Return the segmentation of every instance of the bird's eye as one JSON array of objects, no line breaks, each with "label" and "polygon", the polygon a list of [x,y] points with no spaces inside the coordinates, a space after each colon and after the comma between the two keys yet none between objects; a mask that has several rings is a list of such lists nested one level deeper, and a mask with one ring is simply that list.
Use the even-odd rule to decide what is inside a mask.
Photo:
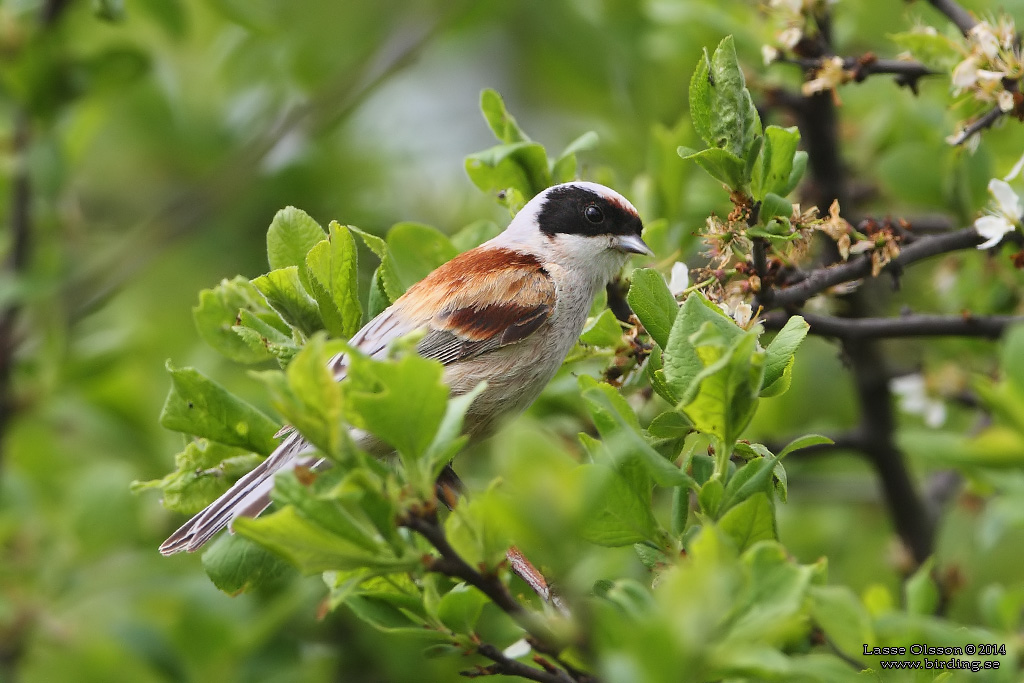
[{"label": "bird's eye", "polygon": [[598,206],[591,204],[584,209],[584,217],[590,222],[594,224],[599,224],[605,219],[602,211]]}]

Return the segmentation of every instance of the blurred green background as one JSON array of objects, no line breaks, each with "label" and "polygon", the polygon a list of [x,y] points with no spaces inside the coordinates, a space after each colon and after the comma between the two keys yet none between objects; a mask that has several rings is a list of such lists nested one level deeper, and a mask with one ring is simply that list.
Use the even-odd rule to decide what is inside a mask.
[{"label": "blurred green background", "polygon": [[[509,216],[466,180],[462,158],[493,143],[477,107],[482,88],[497,88],[525,130],[555,151],[589,128],[600,133],[601,146],[581,159],[583,176],[608,182],[634,199],[646,219],[667,218],[682,256],[700,264],[693,235],[711,210],[729,210],[722,192],[676,156],[676,145],[696,143],[686,117],[686,85],[701,50],[733,32],[755,94],[767,83],[796,85],[799,74],[761,66],[760,46],[774,35],[753,1],[702,0],[336,3],[271,0],[102,0],[45,3],[23,0],[0,3],[0,254],[16,244],[12,218],[19,178],[29,179],[30,257],[25,267],[0,271],[0,307],[17,306],[16,361],[8,389],[15,411],[0,437],[0,681],[453,681],[460,662],[420,661],[419,647],[370,631],[343,613],[318,618],[321,580],[295,577],[268,594],[227,597],[208,583],[197,556],[161,558],[155,547],[181,520],[162,510],[154,495],[132,496],[129,482],[163,476],[182,442],[156,423],[169,384],[163,361],[195,366],[263,408],[257,385],[197,339],[190,316],[198,290],[239,273],[251,278],[267,270],[264,235],[274,213],[286,204],[301,207],[324,225],[333,218],[379,234],[399,220],[422,221],[450,233],[481,217],[503,224]],[[943,213],[964,225],[984,203],[987,178],[1004,172],[1024,146],[1018,127],[1002,129],[972,157],[953,151],[944,142],[958,115],[946,107],[947,80],[925,81],[919,99],[881,79],[842,89],[844,159],[866,189],[860,211]],[[904,565],[869,468],[855,456],[791,462],[791,501],[780,512],[781,539],[802,562],[829,555],[831,578],[865,592],[878,583],[895,590]],[[848,383],[834,345],[814,339],[799,354],[794,387],[785,398],[767,402],[753,429],[765,440],[811,431],[834,434],[857,421]],[[1019,587],[1020,513],[980,509],[964,495],[944,518],[939,546],[975,588],[999,579]],[[927,4],[880,1],[837,4],[835,38],[845,53],[896,54],[886,33],[941,19]],[[1009,312],[1019,305],[1019,279],[1001,280],[975,265],[987,285],[955,291],[938,304],[928,275],[905,283],[908,299],[938,308]],[[955,363],[957,372],[993,370],[993,347],[982,341],[945,344],[893,344],[892,356],[904,371]],[[581,427],[571,377],[555,384],[518,429],[544,429],[570,437]],[[951,617],[976,619],[977,588],[954,601]],[[478,458],[465,466],[472,483],[496,475],[495,462]],[[951,408],[950,422],[967,430],[971,418]],[[1007,0],[1000,6],[1020,16],[1024,2]]]}]

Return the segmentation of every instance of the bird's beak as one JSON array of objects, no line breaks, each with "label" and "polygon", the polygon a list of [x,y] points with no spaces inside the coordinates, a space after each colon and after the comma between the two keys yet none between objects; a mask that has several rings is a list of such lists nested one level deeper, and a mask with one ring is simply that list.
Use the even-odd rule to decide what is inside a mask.
[{"label": "bird's beak", "polygon": [[614,248],[625,253],[642,254],[642,255],[653,256],[654,254],[648,245],[637,235],[622,235],[616,237]]}]

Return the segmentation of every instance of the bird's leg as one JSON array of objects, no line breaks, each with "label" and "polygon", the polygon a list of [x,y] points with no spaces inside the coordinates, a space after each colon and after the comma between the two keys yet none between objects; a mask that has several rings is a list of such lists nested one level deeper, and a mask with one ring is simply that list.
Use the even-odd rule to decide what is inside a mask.
[{"label": "bird's leg", "polygon": [[[540,597],[546,602],[550,603],[563,613],[568,613],[563,601],[552,589],[550,585],[543,575],[516,547],[512,546],[506,551],[506,558],[513,572],[525,582]],[[439,475],[436,482],[436,494],[439,500],[450,510],[454,509],[460,498],[466,497],[465,486],[449,462],[444,468]]]},{"label": "bird's leg", "polygon": [[438,500],[442,502],[449,510],[453,510],[457,504],[459,498],[465,497],[465,488],[463,483],[449,462],[440,473],[436,481],[435,489]]}]

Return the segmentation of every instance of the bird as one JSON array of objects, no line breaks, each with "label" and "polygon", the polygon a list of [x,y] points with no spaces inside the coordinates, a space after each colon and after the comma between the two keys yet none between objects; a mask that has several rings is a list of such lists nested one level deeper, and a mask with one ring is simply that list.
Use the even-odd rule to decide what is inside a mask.
[{"label": "bird", "polygon": [[[597,183],[577,181],[550,186],[528,201],[500,234],[438,267],[360,329],[349,341],[349,346],[372,358],[385,357],[392,342],[416,331],[422,335],[414,348],[418,354],[444,364],[443,378],[452,396],[464,395],[486,381],[485,387],[473,400],[464,419],[463,432],[475,441],[491,435],[503,422],[521,413],[536,399],[560,367],[582,331],[596,293],[617,275],[632,254],[654,256],[642,237],[643,223],[635,207],[618,192]],[[158,549],[164,555],[197,550],[238,516],[255,517],[268,507],[275,473],[300,466],[315,466],[319,461],[314,448],[293,429],[264,461],[234,483],[227,491],[173,533]],[[393,450],[378,436],[352,429],[353,440],[366,451],[382,457]],[[344,352],[328,361],[334,377],[340,381],[348,368]]]}]

